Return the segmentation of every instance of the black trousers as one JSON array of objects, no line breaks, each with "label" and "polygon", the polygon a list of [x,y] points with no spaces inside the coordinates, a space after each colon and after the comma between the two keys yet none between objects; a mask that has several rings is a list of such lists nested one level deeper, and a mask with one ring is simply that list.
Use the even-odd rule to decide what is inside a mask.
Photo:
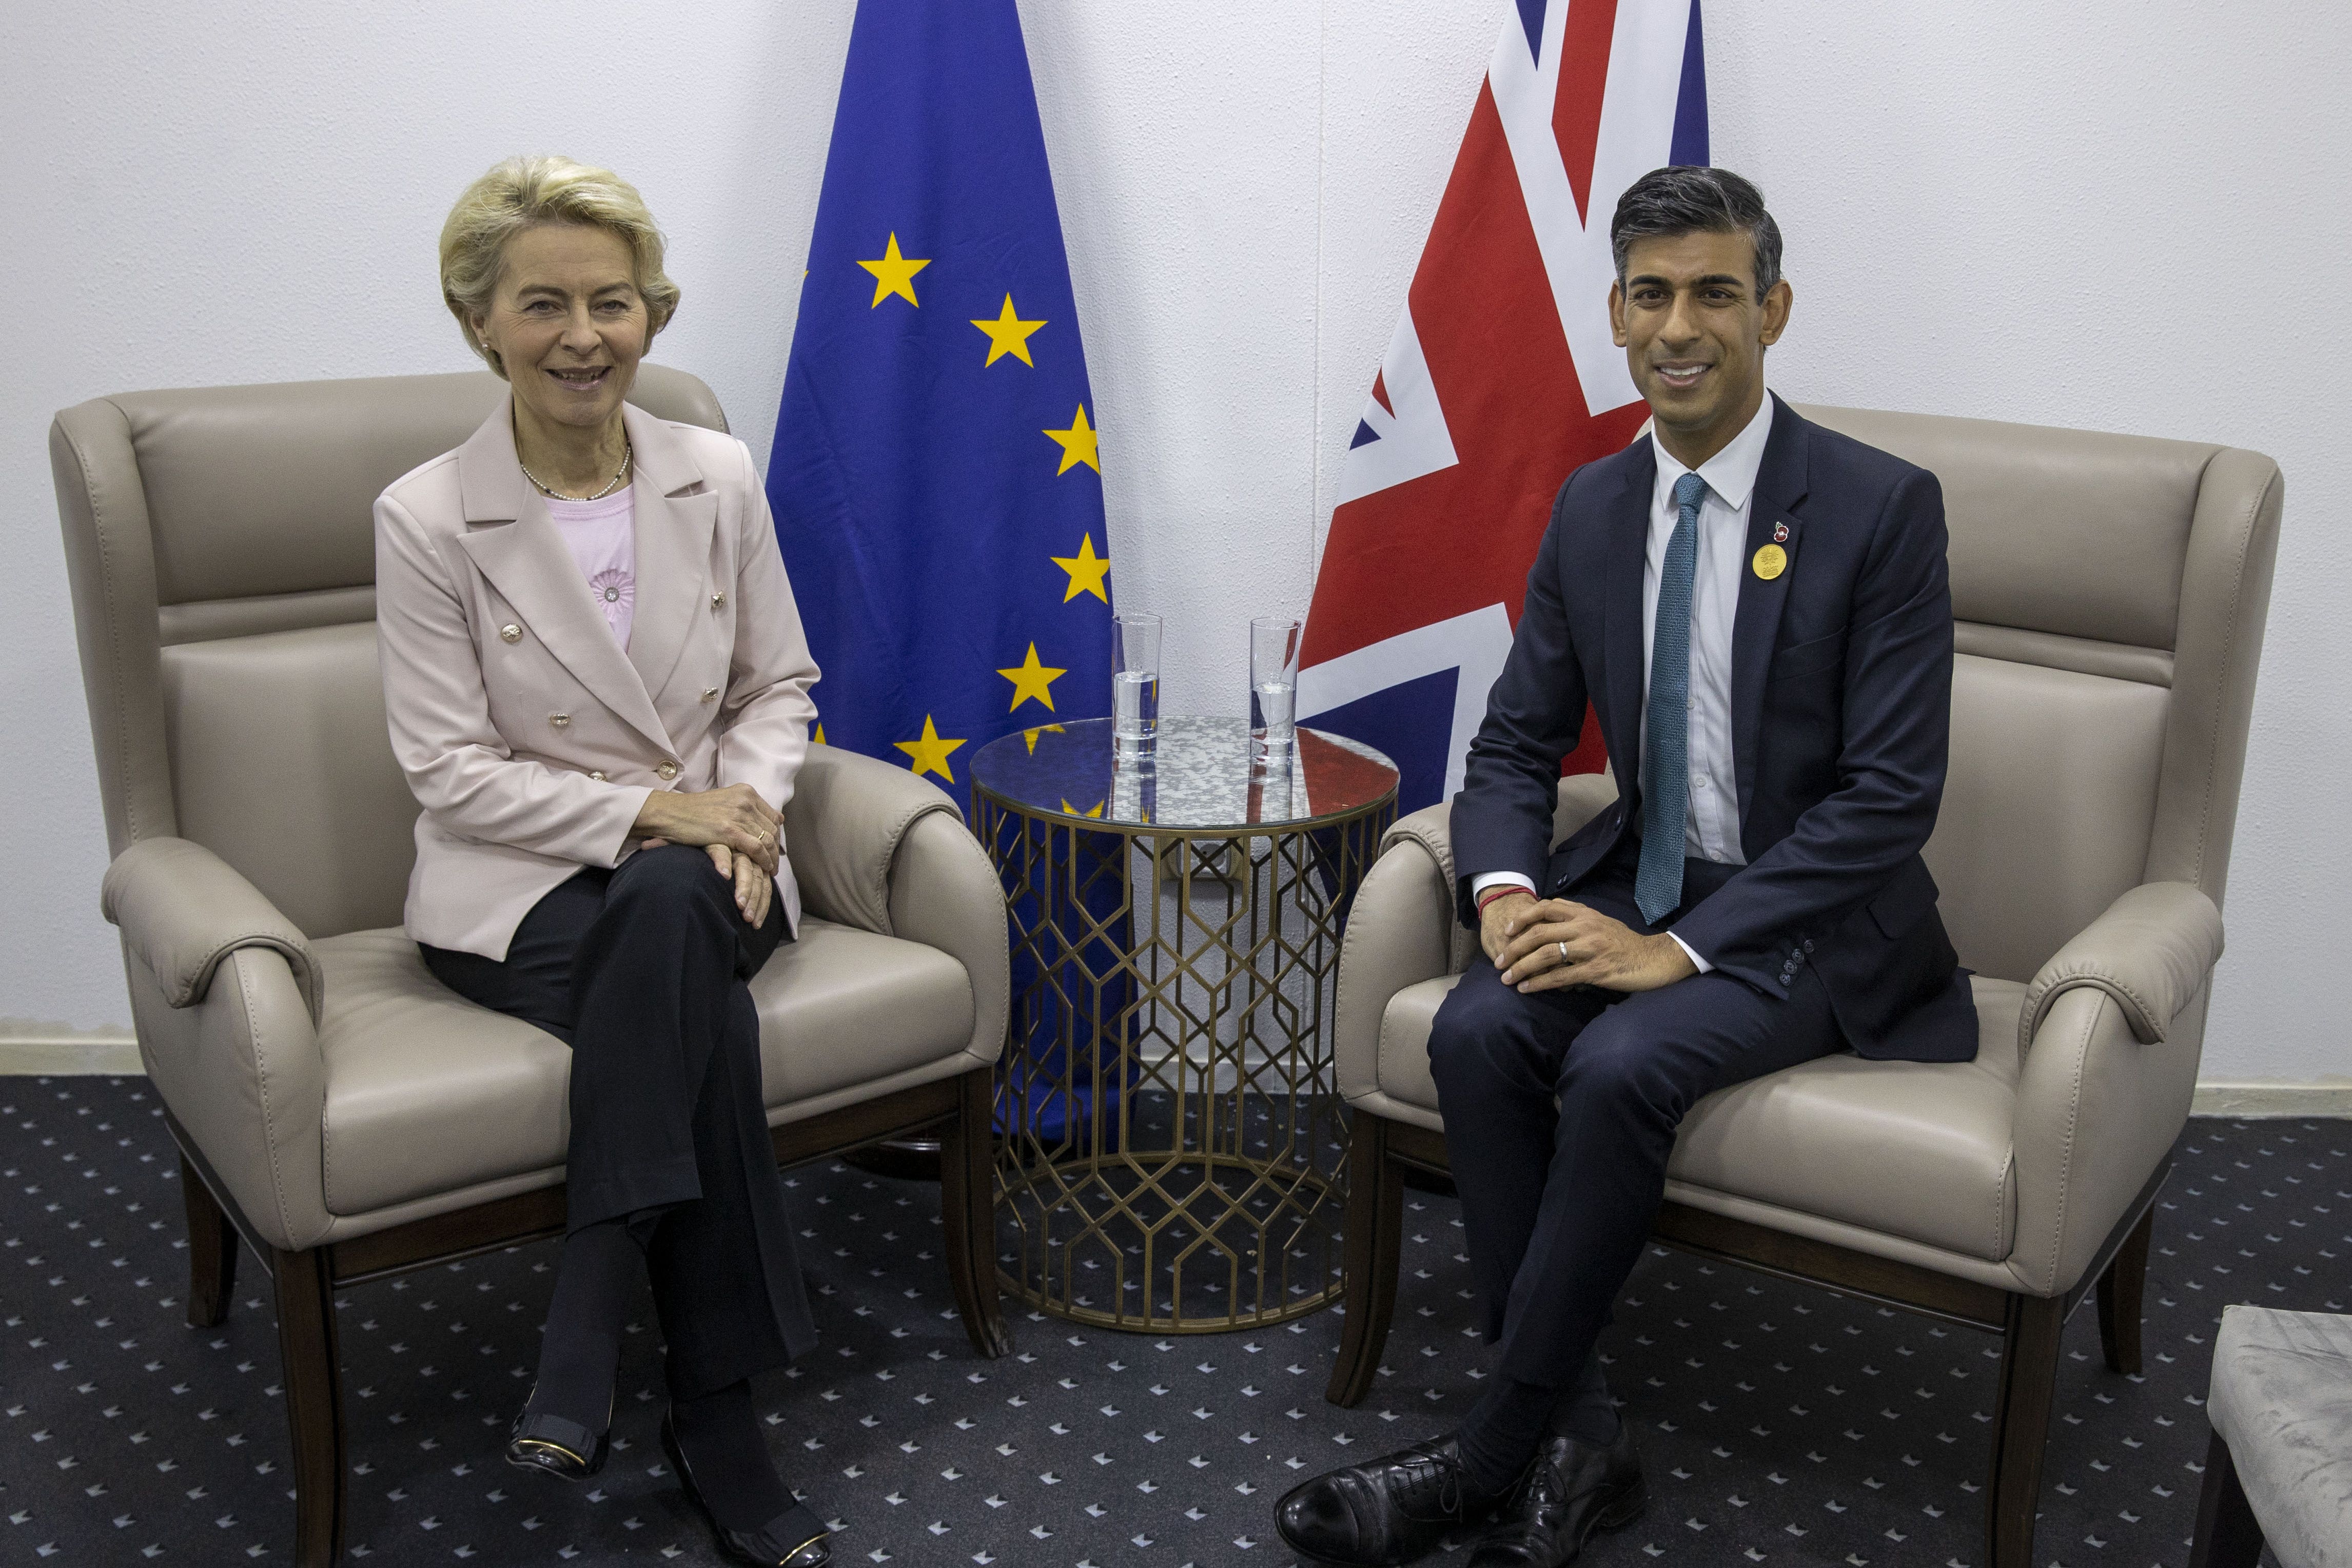
[{"label": "black trousers", "polygon": [[666,1210],[647,1244],[648,1268],[676,1398],[693,1398],[788,1363],[815,1341],[764,1115],[758,1021],[747,984],[786,937],[779,900],[759,929],[747,925],[734,903],[731,886],[700,848],[669,846],[635,854],[615,869],[586,868],[541,899],[516,930],[505,962],[419,944],[426,963],[442,982],[476,1003],[538,1025],[572,1045],[566,1222],[572,1230],[652,1207]]},{"label": "black trousers", "polygon": [[[1828,1054],[1843,1046],[1825,990],[1808,968],[1799,973],[1788,1000],[1775,999],[1719,971],[1633,995],[1583,988],[1522,994],[1507,986],[1482,952],[1439,1009],[1428,1045],[1488,1342],[1499,1342],[1498,1371],[1519,1383],[1559,1389],[1579,1375],[1646,1239],[1663,1196],[1665,1171],[1679,1121],[1696,1101],[1716,1089]],[[1569,897],[1650,935],[1673,924],[1682,909],[1651,925],[1634,906],[1633,858],[1625,855]],[[1695,859],[1685,863],[1685,908],[1719,889],[1738,868]]]}]

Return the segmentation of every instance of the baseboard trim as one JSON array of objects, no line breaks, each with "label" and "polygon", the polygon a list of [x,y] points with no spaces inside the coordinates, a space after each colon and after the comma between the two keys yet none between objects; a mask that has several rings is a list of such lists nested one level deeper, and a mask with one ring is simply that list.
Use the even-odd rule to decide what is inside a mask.
[{"label": "baseboard trim", "polygon": [[0,1021],[0,1076],[139,1075],[144,1072],[134,1037],[127,1030],[77,1031],[60,1026]]},{"label": "baseboard trim", "polygon": [[2352,1118],[2352,1078],[2336,1077],[2315,1081],[2244,1080],[2208,1080],[2199,1083],[2192,1104],[2193,1115],[2242,1119]]}]

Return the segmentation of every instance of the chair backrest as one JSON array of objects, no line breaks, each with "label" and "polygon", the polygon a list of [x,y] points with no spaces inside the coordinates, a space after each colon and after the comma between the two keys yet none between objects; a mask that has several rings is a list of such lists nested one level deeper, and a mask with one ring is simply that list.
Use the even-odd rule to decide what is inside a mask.
[{"label": "chair backrest", "polygon": [[[145,392],[99,398],[59,413],[49,443],[111,854],[152,836],[184,836],[219,853],[311,936],[400,924],[417,808],[390,752],[374,629],[373,501],[398,476],[463,442],[504,395],[504,383],[480,373]],[[644,364],[630,400],[656,416],[725,430],[725,416],[709,388],[691,374]]]},{"label": "chair backrest", "polygon": [[1965,965],[1989,976],[2022,981],[2126,889],[2147,880],[2188,880],[2222,902],[2284,491],[2276,464],[2252,452],[2209,445],[1928,416],[1805,406],[1806,416],[1936,473],[1947,503],[1957,647],[1949,773],[1938,825],[1926,856],[1942,890],[1940,908]]}]

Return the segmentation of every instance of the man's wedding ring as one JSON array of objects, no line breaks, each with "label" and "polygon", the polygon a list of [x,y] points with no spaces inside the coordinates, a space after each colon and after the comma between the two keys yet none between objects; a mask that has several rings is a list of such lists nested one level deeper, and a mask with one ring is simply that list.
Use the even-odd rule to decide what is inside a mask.
[{"label": "man's wedding ring", "polygon": [[1555,943],[1559,949],[1562,963],[1569,963],[1569,955],[1563,940]]}]

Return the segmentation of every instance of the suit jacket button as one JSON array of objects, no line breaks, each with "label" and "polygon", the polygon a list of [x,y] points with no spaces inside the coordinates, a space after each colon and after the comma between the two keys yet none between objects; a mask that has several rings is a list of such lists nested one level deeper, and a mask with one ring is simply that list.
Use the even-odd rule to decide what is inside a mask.
[{"label": "suit jacket button", "polygon": [[568,714],[558,712],[550,715],[550,721],[552,726],[559,729],[567,728],[571,722],[571,719]]},{"label": "suit jacket button", "polygon": [[592,781],[600,782],[606,782],[607,776],[603,771],[591,771],[587,775]]},{"label": "suit jacket button", "polygon": [[709,687],[702,689],[700,700],[707,702],[714,701],[719,696],[719,689],[716,687]]},{"label": "suit jacket button", "polygon": [[517,643],[521,639],[522,632],[519,625],[509,623],[502,626],[499,634],[502,640],[509,644]]},{"label": "suit jacket button", "polygon": [[726,595],[724,592],[719,592],[712,595],[711,605],[714,610],[724,608],[726,602]]},{"label": "suit jacket button", "polygon": [[1803,943],[1803,951],[1809,953],[1814,951],[1815,944],[1813,941],[1808,939]]},{"label": "suit jacket button", "polygon": [[665,781],[674,780],[679,773],[679,765],[675,760],[664,759],[657,765],[655,771]]}]

